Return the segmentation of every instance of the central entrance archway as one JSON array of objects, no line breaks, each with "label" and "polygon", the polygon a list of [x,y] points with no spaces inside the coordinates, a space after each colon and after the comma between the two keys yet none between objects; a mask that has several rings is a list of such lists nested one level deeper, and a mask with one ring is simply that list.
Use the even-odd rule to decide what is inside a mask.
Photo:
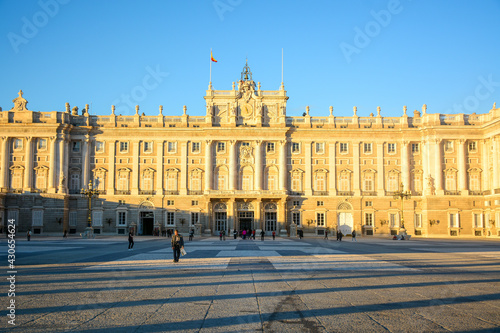
[{"label": "central entrance archway", "polygon": [[338,230],[342,232],[343,235],[348,235],[352,234],[353,226],[352,207],[350,203],[346,202],[342,202],[338,205],[337,209],[338,213],[337,214],[337,222]]},{"label": "central entrance archway", "polygon": [[239,230],[250,230],[254,229],[254,206],[249,202],[239,202],[237,206],[238,214],[237,213],[238,218],[238,222]]}]

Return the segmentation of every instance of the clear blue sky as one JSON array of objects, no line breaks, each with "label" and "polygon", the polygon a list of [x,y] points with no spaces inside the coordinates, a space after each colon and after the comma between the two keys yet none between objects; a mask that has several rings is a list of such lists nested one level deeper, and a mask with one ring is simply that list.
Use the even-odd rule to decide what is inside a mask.
[{"label": "clear blue sky", "polygon": [[19,89],[23,90],[29,109],[39,111],[63,111],[66,102],[81,109],[87,103],[92,105],[91,114],[110,115],[111,104],[116,104],[118,114],[135,114],[132,105],[140,104],[140,113],[157,116],[159,104],[164,105],[164,115],[181,115],[183,105],[187,105],[189,115],[205,115],[204,95],[208,85],[210,48],[218,62],[212,66],[212,82],[215,89],[231,89],[231,83],[238,80],[247,56],[255,80],[266,90],[278,89],[281,81],[281,49],[284,49],[284,82],[289,98],[287,112],[289,116],[301,115],[308,104],[313,116],[328,116],[330,104],[337,116],[352,116],[352,106],[358,106],[358,116],[367,116],[381,106],[383,116],[400,116],[404,105],[408,106],[409,113],[427,103],[429,113],[487,113],[495,101],[500,102],[500,0],[408,1],[274,1],[226,0],[206,1],[42,0],[38,1],[0,1],[0,106],[5,110],[10,109]]}]

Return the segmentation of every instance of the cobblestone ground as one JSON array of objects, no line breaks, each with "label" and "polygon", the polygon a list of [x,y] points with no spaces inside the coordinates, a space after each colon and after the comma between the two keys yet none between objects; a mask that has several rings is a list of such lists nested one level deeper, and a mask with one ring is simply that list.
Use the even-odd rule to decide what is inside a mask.
[{"label": "cobblestone ground", "polygon": [[[233,240],[220,241],[216,238],[199,238],[185,244],[187,255],[178,263],[174,263],[167,238],[138,238],[133,251],[128,251],[126,238],[105,237],[93,240],[44,238],[16,242],[16,326],[9,325],[6,308],[10,299],[7,295],[8,284],[4,282],[0,300],[2,305],[0,331],[27,332],[335,332],[441,332],[451,331],[500,332],[500,243],[492,241],[413,239],[407,242],[373,238],[358,238],[358,242],[315,239]],[[8,277],[6,240],[2,240],[0,258],[4,276]]]}]

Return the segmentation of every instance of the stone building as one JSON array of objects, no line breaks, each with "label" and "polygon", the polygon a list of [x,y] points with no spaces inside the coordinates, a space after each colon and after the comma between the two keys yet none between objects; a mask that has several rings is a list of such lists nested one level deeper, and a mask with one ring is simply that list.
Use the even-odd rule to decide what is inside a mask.
[{"label": "stone building", "polygon": [[[20,233],[30,229],[36,234],[82,233],[87,226],[88,199],[79,193],[91,181],[100,194],[91,201],[92,226],[96,233],[125,234],[130,227],[144,235],[176,228],[185,233],[192,227],[199,234],[216,234],[223,229],[230,231],[247,228],[294,235],[297,228],[318,235],[340,229],[347,235],[355,228],[360,235],[386,235],[399,233],[404,225],[407,233],[418,236],[459,236],[500,237],[500,108],[495,107],[483,114],[431,114],[425,109],[408,114],[405,106],[401,117],[382,117],[380,108],[368,117],[359,117],[355,106],[351,117],[340,117],[333,114],[333,107],[325,117],[311,117],[308,106],[302,117],[286,116],[287,95],[282,82],[279,90],[262,90],[260,83],[255,84],[247,64],[239,81],[229,90],[214,90],[210,83],[205,97],[206,116],[189,116],[185,107],[179,116],[163,115],[161,105],[157,115],[140,115],[138,105],[134,116],[117,115],[113,105],[108,116],[90,116],[88,105],[80,112],[66,103],[65,111],[38,112],[29,110],[21,90],[12,109],[0,112],[0,217],[4,230],[8,219],[14,219]],[[404,201],[398,196],[402,189],[412,194]]]}]

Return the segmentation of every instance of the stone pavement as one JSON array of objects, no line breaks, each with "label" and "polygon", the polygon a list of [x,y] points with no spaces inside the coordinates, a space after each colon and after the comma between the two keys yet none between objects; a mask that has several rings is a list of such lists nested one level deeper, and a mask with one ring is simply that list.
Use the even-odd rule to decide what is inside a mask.
[{"label": "stone pavement", "polygon": [[[16,327],[8,324],[5,310],[1,311],[0,330],[27,332],[309,332],[439,332],[455,331],[500,332],[500,247],[498,242],[422,239],[405,241],[371,238],[358,238],[358,242],[315,239],[233,240],[220,241],[216,238],[199,238],[185,244],[187,255],[174,264],[168,238],[137,237],[134,251],[127,251],[126,237],[113,237],[92,240],[74,239],[36,239],[30,242],[18,240],[16,250]],[[0,242],[1,271],[6,275],[7,252],[6,240]],[[3,291],[0,301],[4,310],[10,298]]]}]

